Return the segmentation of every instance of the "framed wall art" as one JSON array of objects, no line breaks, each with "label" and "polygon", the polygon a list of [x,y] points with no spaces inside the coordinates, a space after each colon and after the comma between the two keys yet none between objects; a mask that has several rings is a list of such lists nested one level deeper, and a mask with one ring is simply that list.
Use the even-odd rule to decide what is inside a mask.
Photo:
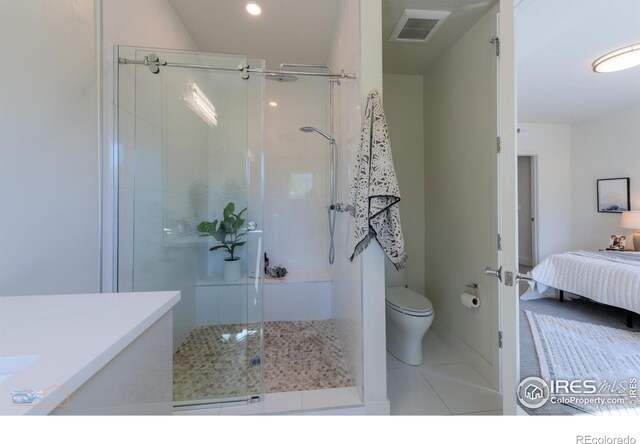
[{"label": "framed wall art", "polygon": [[597,206],[598,212],[605,213],[621,213],[630,209],[630,178],[597,179]]}]

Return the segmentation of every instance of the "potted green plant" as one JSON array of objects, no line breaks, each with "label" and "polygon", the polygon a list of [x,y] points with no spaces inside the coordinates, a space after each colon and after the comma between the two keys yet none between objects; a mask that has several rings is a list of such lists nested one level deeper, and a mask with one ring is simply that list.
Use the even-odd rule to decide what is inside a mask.
[{"label": "potted green plant", "polygon": [[223,217],[219,222],[217,219],[212,222],[204,221],[197,225],[197,230],[202,233],[205,233],[215,238],[220,244],[210,248],[210,251],[224,250],[230,255],[223,261],[223,279],[227,281],[238,281],[242,276],[241,259],[235,255],[236,248],[243,246],[247,242],[242,239],[247,233],[240,231],[245,221],[242,217],[248,208],[243,209],[239,213],[235,214],[235,203],[229,202],[223,211]]}]

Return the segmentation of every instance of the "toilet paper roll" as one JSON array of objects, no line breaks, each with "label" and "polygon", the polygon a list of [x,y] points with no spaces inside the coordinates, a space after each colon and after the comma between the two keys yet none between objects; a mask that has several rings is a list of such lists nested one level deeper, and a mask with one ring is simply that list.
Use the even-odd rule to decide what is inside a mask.
[{"label": "toilet paper roll", "polygon": [[465,307],[470,309],[479,307],[480,303],[480,299],[474,294],[469,293],[464,291],[461,295],[461,301],[462,303]]}]

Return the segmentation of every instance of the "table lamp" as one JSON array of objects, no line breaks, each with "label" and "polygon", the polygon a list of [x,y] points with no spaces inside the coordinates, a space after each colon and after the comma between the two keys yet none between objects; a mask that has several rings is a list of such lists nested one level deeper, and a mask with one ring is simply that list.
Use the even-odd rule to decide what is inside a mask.
[{"label": "table lamp", "polygon": [[[640,215],[640,211],[627,211],[622,213],[621,223],[621,227],[636,230],[640,230]],[[634,249],[636,251],[640,251],[640,231],[634,233],[633,239]]]}]

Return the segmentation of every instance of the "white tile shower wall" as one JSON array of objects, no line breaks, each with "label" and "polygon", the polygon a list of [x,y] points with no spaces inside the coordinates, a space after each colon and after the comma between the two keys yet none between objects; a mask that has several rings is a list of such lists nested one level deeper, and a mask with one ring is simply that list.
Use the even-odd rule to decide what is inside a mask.
[{"label": "white tile shower wall", "polygon": [[328,81],[322,78],[299,77],[297,81],[289,82],[265,81],[265,128],[265,249],[272,265],[281,264],[293,271],[324,269],[328,266],[328,233],[326,205],[329,201],[328,179],[329,143],[318,134],[303,133],[298,129],[305,126],[314,126],[329,133],[328,104]]},{"label": "white tile shower wall", "polygon": [[246,296],[247,286],[242,284],[201,285],[196,288],[196,325],[211,325],[253,322],[259,322],[261,317],[264,321],[286,321],[319,320],[331,318],[331,282],[325,281],[267,282],[264,286],[264,298],[263,302],[264,310],[260,311],[258,307],[253,307]]},{"label": "white tile shower wall", "polygon": [[327,281],[312,282],[276,283],[267,283],[264,287],[264,321],[286,321],[309,320],[319,320],[331,318],[331,283]]},{"label": "white tile shower wall", "polygon": [[[248,125],[250,107],[259,106],[249,87],[254,80],[245,81],[235,73],[217,73],[210,75],[208,81],[207,95],[216,108],[218,115],[218,125],[210,128],[208,139],[208,167],[209,171],[208,188],[209,212],[206,216],[206,220],[221,219],[223,210],[229,202],[233,202],[238,212],[247,207],[250,214],[245,214],[247,220],[253,218],[254,204],[250,204],[249,199],[252,194],[250,175],[255,169],[259,160],[247,155],[251,125]],[[223,264],[223,259],[229,255],[221,250],[208,255],[208,273],[221,273]],[[235,66],[245,61],[243,57],[231,57],[226,59],[223,57],[214,64],[221,66]],[[250,265],[246,261],[254,262],[246,253],[248,247],[242,247],[234,252],[242,258],[244,270]],[[208,245],[213,246],[217,244],[212,238]]]},{"label": "white tile shower wall", "polygon": [[[330,275],[332,283],[332,315],[338,330],[349,369],[356,385],[361,392],[363,381],[362,345],[362,302],[361,259],[357,259],[354,263],[349,262],[348,257],[352,248],[350,242],[351,218],[345,213],[338,213],[335,236],[336,256],[334,265],[330,267]],[[335,106],[336,138],[338,146],[338,171],[337,177],[339,202],[348,202],[349,185],[352,168],[358,146],[361,120],[361,89],[359,80],[348,80],[335,87]],[[343,69],[347,72],[360,74],[360,51],[359,2],[343,0],[337,22],[328,63],[337,70]]]}]

